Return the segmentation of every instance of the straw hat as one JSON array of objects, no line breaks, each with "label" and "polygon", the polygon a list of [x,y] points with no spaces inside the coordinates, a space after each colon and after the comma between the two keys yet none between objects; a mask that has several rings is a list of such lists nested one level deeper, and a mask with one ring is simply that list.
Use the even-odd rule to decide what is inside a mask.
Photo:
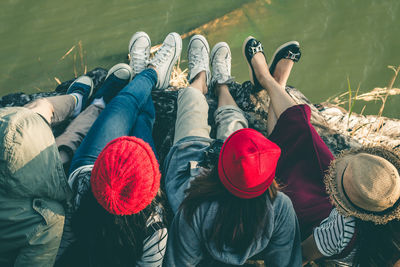
[{"label": "straw hat", "polygon": [[327,191],[330,196],[331,200],[339,212],[346,216],[352,216],[367,221],[371,221],[377,224],[385,224],[394,219],[400,219],[400,153],[381,147],[370,147],[368,148],[363,148],[343,153],[331,164],[329,171],[325,178],[325,183]]}]

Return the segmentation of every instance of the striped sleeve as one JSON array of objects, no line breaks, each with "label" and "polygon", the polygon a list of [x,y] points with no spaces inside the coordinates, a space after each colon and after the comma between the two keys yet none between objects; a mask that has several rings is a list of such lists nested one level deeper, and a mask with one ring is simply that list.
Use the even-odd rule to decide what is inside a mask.
[{"label": "striped sleeve", "polygon": [[163,259],[165,254],[167,241],[168,236],[167,229],[162,223],[162,216],[157,213],[155,215],[150,217],[147,223],[147,227],[151,227],[154,232],[151,236],[147,237],[144,241],[143,248],[143,253],[141,259],[136,263],[136,267],[162,267]]},{"label": "striped sleeve", "polygon": [[322,221],[320,225],[314,229],[313,235],[318,249],[324,256],[328,257],[339,254],[344,250],[351,240],[355,231],[355,221],[354,217],[345,217],[338,213],[335,207],[331,212],[328,218]]},{"label": "striped sleeve", "polygon": [[149,237],[144,241],[144,245],[142,257],[140,261],[135,264],[138,267],[162,266],[164,256],[167,242],[167,228],[162,228],[154,233],[153,235]]},{"label": "striped sleeve", "polygon": [[68,179],[68,182],[72,190],[74,195],[73,203],[73,212],[76,212],[79,208],[82,197],[90,191],[90,184],[91,172],[93,168],[93,165],[85,165],[78,168],[71,173]]}]

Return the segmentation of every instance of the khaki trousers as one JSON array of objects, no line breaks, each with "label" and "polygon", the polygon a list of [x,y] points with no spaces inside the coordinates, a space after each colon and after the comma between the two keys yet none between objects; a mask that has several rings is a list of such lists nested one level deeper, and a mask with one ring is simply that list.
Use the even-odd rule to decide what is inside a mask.
[{"label": "khaki trousers", "polygon": [[[177,102],[178,106],[176,123],[175,128],[174,144],[183,138],[189,136],[196,136],[210,138],[210,132],[211,128],[208,124],[208,104],[204,95],[198,90],[189,86],[188,88],[182,89],[179,93]],[[228,106],[219,107],[214,114],[217,130],[217,139],[225,140],[230,135],[237,130],[248,127],[248,123],[242,110],[235,106]]]}]

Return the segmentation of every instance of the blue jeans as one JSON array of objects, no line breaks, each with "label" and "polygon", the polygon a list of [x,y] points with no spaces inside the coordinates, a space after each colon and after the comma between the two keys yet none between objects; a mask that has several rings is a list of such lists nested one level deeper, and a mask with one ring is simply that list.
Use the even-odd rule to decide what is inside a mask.
[{"label": "blue jeans", "polygon": [[152,131],[155,118],[155,111],[151,95],[152,88],[157,83],[157,75],[154,69],[146,69],[139,74],[112,99],[94,123],[86,136],[77,150],[72,160],[69,173],[82,166],[94,164],[98,156],[105,146],[112,140],[122,136],[134,136],[140,138],[149,143],[155,153],[154,142],[152,136]]}]

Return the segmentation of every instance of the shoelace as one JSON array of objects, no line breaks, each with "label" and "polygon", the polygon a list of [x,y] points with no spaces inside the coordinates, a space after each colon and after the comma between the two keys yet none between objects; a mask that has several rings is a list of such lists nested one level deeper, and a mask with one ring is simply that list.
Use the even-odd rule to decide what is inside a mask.
[{"label": "shoelace", "polygon": [[151,62],[151,64],[155,66],[156,67],[158,67],[166,61],[169,57],[173,50],[173,46],[172,46],[165,44],[164,43],[153,58]]},{"label": "shoelace", "polygon": [[146,50],[142,51],[133,51],[131,62],[132,62],[131,66],[134,72],[134,73],[138,73],[145,69],[147,65],[148,54],[147,54]]},{"label": "shoelace", "polygon": [[[197,48],[199,49],[195,49],[191,52],[191,56],[189,62],[189,69],[192,69],[196,67],[197,66],[202,68],[207,69],[207,64],[205,59],[204,61],[204,56],[201,48]],[[208,56],[207,54],[206,56]]]},{"label": "shoelace", "polygon": [[213,72],[214,79],[224,78],[226,77],[230,77],[230,67],[228,61],[229,63],[229,58],[227,59],[214,61],[213,68]]}]

